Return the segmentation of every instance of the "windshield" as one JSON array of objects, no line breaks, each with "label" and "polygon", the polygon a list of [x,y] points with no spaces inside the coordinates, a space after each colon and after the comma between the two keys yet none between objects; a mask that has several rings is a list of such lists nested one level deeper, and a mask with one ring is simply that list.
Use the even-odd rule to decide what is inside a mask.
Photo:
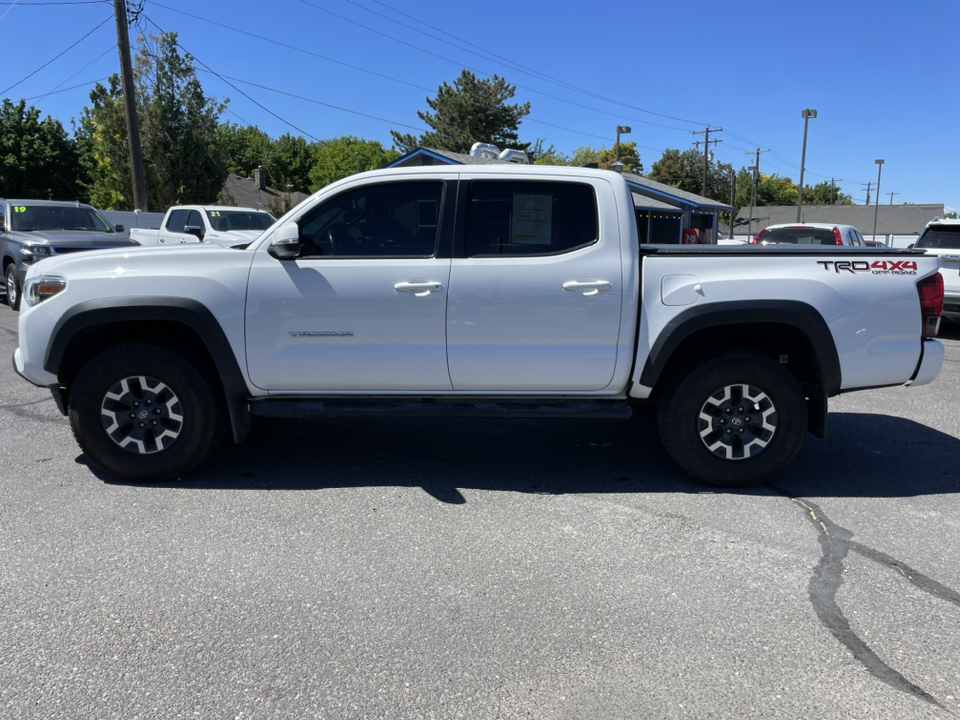
[{"label": "windshield", "polygon": [[814,245],[837,245],[837,239],[832,229],[815,228],[798,226],[782,228],[768,229],[759,237],[759,242],[764,243]]},{"label": "windshield", "polygon": [[950,226],[929,227],[925,229],[915,246],[917,248],[931,248],[960,249],[960,225]]},{"label": "windshield", "polygon": [[91,208],[75,206],[48,206],[16,205],[11,208],[12,229],[21,231],[48,230],[62,230],[89,231],[111,233],[115,232],[114,227],[96,211]]},{"label": "windshield", "polygon": [[212,228],[219,231],[255,230],[259,231],[266,230],[276,221],[270,214],[263,212],[239,211],[220,211],[206,211]]}]

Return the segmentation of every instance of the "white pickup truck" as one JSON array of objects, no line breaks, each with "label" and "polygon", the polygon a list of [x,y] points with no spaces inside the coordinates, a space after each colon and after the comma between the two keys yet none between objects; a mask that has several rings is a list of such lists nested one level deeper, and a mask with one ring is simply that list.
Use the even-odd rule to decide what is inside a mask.
[{"label": "white pickup truck", "polygon": [[89,460],[107,473],[130,481],[180,477],[205,458],[226,427],[238,443],[249,433],[252,415],[297,417],[347,414],[629,417],[634,403],[656,402],[664,446],[684,470],[708,483],[737,487],[769,480],[794,457],[806,432],[824,436],[828,398],[849,390],[930,383],[941,372],[945,348],[936,338],[944,294],[938,259],[919,250],[808,246],[640,246],[630,186],[618,173],[581,167],[493,166],[390,169],[354,175],[314,194],[243,250],[201,245],[82,254],[45,260],[29,270],[14,366],[26,380],[49,388]]},{"label": "white pickup truck", "polygon": [[274,223],[274,217],[262,209],[241,207],[222,206],[182,205],[169,208],[162,221],[159,230],[131,228],[129,232],[131,239],[145,246],[189,244],[203,242],[228,246],[242,245],[251,242]]}]

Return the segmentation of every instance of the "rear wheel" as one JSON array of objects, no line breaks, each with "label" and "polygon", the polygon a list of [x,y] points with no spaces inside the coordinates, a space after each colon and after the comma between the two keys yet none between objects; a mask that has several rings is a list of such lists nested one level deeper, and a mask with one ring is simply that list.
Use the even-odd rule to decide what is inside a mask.
[{"label": "rear wheel", "polygon": [[18,310],[20,306],[21,296],[21,287],[15,263],[12,262],[7,264],[5,271],[5,283],[7,298],[7,304],[13,310]]},{"label": "rear wheel", "polygon": [[185,356],[161,346],[130,343],[110,348],[91,359],[78,375],[71,388],[69,414],[74,436],[89,460],[109,475],[128,481],[152,481],[179,477],[193,468],[209,454],[220,434],[221,416],[220,405],[198,367]]},{"label": "rear wheel", "polygon": [[661,437],[667,450],[680,467],[693,476],[710,484],[728,487],[744,487],[764,482],[778,474],[793,458],[799,449],[807,426],[807,409],[803,393],[796,379],[784,368],[766,356],[751,352],[735,352],[710,358],[678,379],[658,407],[658,421]]}]

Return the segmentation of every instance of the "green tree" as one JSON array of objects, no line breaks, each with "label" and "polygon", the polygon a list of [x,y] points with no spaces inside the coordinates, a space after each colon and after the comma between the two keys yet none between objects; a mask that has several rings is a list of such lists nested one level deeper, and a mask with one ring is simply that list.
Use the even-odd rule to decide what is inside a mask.
[{"label": "green tree", "polygon": [[[654,163],[647,177],[654,180],[694,194],[703,194],[704,155],[694,147],[682,152],[677,149],[669,149],[664,152],[660,160]],[[728,203],[730,199],[731,183],[733,168],[730,164],[708,161],[707,191],[706,196],[719,202]]]},{"label": "green tree", "polygon": [[761,172],[757,195],[757,204],[767,206],[796,205],[798,200],[798,192],[796,184],[789,177],[782,177],[776,174],[766,175]]},{"label": "green tree", "polygon": [[533,164],[544,165],[565,166],[570,164],[570,158],[559,151],[551,144],[546,150],[543,146],[545,141],[539,137],[536,142],[526,151],[530,159]]},{"label": "green tree", "polygon": [[[567,164],[574,166],[582,166],[595,161],[601,169],[612,169],[616,161],[616,148],[604,146],[598,149],[585,146],[577,149]],[[638,150],[635,142],[620,142],[620,160],[624,165],[625,171],[636,174],[642,174],[644,170]]]},{"label": "green tree", "polygon": [[[149,209],[160,211],[176,203],[211,203],[219,195],[227,174],[226,161],[218,143],[219,117],[227,105],[206,96],[196,75],[191,56],[180,56],[175,32],[142,40],[134,69],[137,107],[140,122]],[[114,75],[106,88],[98,83],[90,95],[92,106],[84,109],[78,131],[85,164],[91,175],[90,197],[93,203],[105,209],[129,210],[133,208],[131,175],[127,155],[127,135],[119,79]]]},{"label": "green tree", "polygon": [[233,123],[222,123],[217,130],[217,142],[220,154],[224,157],[224,166],[228,173],[232,173],[248,178],[258,166],[262,166],[266,161],[271,141],[268,135],[255,126],[243,126]]},{"label": "green tree", "polygon": [[269,143],[264,160],[264,165],[268,172],[268,181],[271,186],[281,189],[290,188],[297,191],[306,192],[311,185],[311,171],[315,164],[320,144],[308,144],[304,138],[287,133],[276,140]]},{"label": "green tree", "polygon": [[69,137],[60,122],[49,117],[40,121],[40,110],[32,106],[27,108],[25,99],[15,103],[5,98],[0,107],[0,197],[13,197],[37,199],[86,199],[83,186],[78,180],[81,174],[80,156],[76,141]]},{"label": "green tree", "polygon": [[331,183],[360,171],[379,168],[398,158],[401,154],[394,149],[387,150],[378,141],[369,141],[349,136],[344,136],[315,145],[314,156],[314,164],[309,174],[311,193]]},{"label": "green tree", "polygon": [[433,112],[418,112],[418,117],[432,129],[418,138],[412,135],[391,131],[395,147],[405,154],[421,146],[467,154],[475,142],[492,143],[502,150],[509,148],[527,151],[530,143],[519,143],[518,131],[521,121],[530,111],[530,103],[509,106],[505,103],[515,95],[516,87],[496,75],[488,80],[480,80],[468,70],[463,71],[452,87],[446,83],[439,87],[437,95],[434,99],[427,98],[426,102]]},{"label": "green tree", "polygon": [[[852,196],[842,192],[828,181],[823,181],[812,188],[814,200],[814,204],[821,205],[853,205]],[[808,188],[805,188],[805,203],[807,199],[807,192]]]}]

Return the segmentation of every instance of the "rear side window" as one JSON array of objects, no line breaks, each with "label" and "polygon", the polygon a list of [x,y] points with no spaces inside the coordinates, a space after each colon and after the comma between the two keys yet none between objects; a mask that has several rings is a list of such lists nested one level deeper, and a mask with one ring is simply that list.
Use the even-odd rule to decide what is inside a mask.
[{"label": "rear side window", "polygon": [[183,232],[189,212],[188,210],[180,209],[172,212],[168,221],[166,229],[171,232]]},{"label": "rear side window", "polygon": [[931,248],[960,249],[960,225],[948,226],[944,225],[927,227],[915,245],[916,248]]},{"label": "rear side window", "polygon": [[783,228],[768,229],[761,238],[761,242],[783,244],[814,245],[836,245],[836,237],[832,229],[802,227],[787,227]]},{"label": "rear side window", "polygon": [[598,216],[596,195],[592,186],[578,183],[494,181],[473,181],[470,186],[466,222],[465,252],[468,257],[512,255],[546,255],[563,253],[595,243],[598,238]]}]

